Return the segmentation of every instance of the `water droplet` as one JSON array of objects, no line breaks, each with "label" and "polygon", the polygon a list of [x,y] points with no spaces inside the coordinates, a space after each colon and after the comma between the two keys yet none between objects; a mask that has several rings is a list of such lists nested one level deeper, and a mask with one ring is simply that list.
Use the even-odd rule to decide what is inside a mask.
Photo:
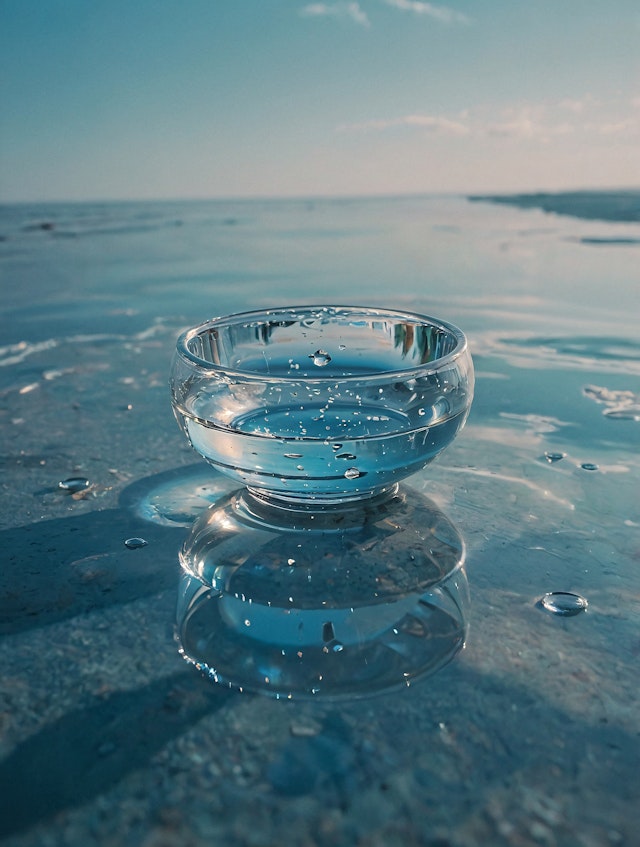
[{"label": "water droplet", "polygon": [[73,477],[59,482],[58,485],[59,488],[72,494],[89,488],[90,484],[89,480],[85,478]]},{"label": "water droplet", "polygon": [[284,456],[285,458],[294,459],[299,459],[303,457],[303,454],[295,453],[285,453]]},{"label": "water droplet", "polygon": [[586,610],[588,606],[588,601],[582,596],[568,592],[551,592],[544,595],[539,601],[539,605],[547,611],[554,614],[562,616],[574,616]]},{"label": "water droplet", "polygon": [[349,453],[341,453],[336,456],[337,459],[354,460],[356,459],[356,455]]},{"label": "water droplet", "polygon": [[313,364],[319,367],[323,367],[327,365],[331,361],[331,357],[326,351],[319,349],[314,354],[310,354],[309,358],[313,359]]},{"label": "water droplet", "polygon": [[304,466],[299,464],[297,466],[296,464],[296,469],[300,471],[302,471],[304,470]]},{"label": "water droplet", "polygon": [[293,558],[289,558],[288,561],[288,565],[292,566],[295,565],[295,559]]},{"label": "water droplet", "polygon": [[249,619],[245,619],[244,621],[244,625],[247,627],[249,627],[251,626],[251,622]]},{"label": "water droplet", "polygon": [[588,471],[597,471],[599,468],[598,464],[587,462],[581,464],[581,468]]},{"label": "water droplet", "polygon": [[341,642],[337,641],[332,645],[332,651],[336,653],[338,652],[342,652],[344,650],[344,646]]},{"label": "water droplet", "polygon": [[418,410],[418,414],[419,416],[423,416],[425,415],[425,411],[424,408],[419,408]]},{"label": "water droplet", "polygon": [[363,475],[357,468],[350,468],[345,471],[344,476],[348,479],[353,480],[351,479],[356,479]]},{"label": "water droplet", "polygon": [[343,445],[339,443],[336,443],[332,445],[332,449],[336,452],[340,450],[340,448],[341,450]]},{"label": "water droplet", "polygon": [[566,453],[562,452],[545,452],[544,456],[549,463],[554,463],[559,461],[566,457]]},{"label": "water droplet", "polygon": [[346,345],[342,344],[339,344],[338,347],[339,351],[340,349],[341,351],[346,349]]},{"label": "water droplet", "polygon": [[128,538],[124,543],[128,549],[137,549],[145,546],[149,543],[145,539],[138,537]]}]

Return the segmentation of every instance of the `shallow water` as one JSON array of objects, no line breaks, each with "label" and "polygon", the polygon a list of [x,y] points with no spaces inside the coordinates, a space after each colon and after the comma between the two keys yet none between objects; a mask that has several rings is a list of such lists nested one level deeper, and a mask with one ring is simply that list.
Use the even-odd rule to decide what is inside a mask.
[{"label": "shallow water", "polygon": [[[409,199],[82,205],[0,208],[0,422],[3,458],[2,681],[2,774],[8,806],[0,830],[14,844],[155,844],[173,837],[177,843],[272,844],[632,844],[639,827],[637,676],[640,608],[640,343],[638,339],[638,225],[581,220],[448,197]],[[347,302],[421,311],[454,322],[467,332],[476,368],[476,398],[466,427],[444,454],[407,482],[447,515],[464,539],[471,601],[466,647],[446,669],[403,690],[352,703],[296,703],[238,694],[201,679],[180,657],[172,632],[179,586],[178,552],[193,518],[234,488],[197,459],[177,428],[169,407],[167,375],[177,332],[214,315],[260,307],[313,302]],[[550,591],[580,595],[589,607],[575,616],[550,614],[539,602]]]}]

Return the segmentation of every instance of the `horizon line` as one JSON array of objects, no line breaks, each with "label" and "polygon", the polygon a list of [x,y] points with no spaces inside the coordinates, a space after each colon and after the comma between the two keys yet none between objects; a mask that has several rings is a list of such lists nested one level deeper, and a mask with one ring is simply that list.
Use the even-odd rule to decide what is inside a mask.
[{"label": "horizon line", "polygon": [[459,190],[388,192],[345,194],[276,194],[195,196],[191,195],[157,197],[65,198],[0,200],[0,207],[15,206],[41,205],[157,203],[262,202],[310,202],[412,199],[440,197],[480,198],[548,195],[621,193],[640,192],[640,184],[634,186],[626,185],[591,187],[586,186],[569,188],[524,188],[505,191],[495,190],[483,190],[465,191]]}]

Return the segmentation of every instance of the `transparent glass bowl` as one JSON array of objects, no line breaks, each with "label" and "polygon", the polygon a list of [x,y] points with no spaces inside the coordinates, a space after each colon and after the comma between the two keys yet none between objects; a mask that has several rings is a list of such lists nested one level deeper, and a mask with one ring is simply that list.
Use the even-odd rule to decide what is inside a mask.
[{"label": "transparent glass bowl", "polygon": [[212,319],[179,336],[171,374],[172,403],[177,420],[194,449],[216,468],[261,495],[293,502],[340,502],[373,496],[394,488],[396,483],[431,462],[454,439],[466,420],[473,397],[473,365],[464,334],[453,325],[432,317],[384,309],[335,306],[304,306],[255,311]]}]

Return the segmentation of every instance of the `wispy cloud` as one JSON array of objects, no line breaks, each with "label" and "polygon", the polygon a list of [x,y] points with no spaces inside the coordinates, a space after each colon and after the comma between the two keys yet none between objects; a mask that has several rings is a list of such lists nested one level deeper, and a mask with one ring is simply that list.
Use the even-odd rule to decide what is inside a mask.
[{"label": "wispy cloud", "polygon": [[[570,134],[575,131],[575,126],[571,121],[550,116],[546,107],[542,105],[529,105],[514,109],[512,108],[503,110],[497,119],[478,122],[477,131],[487,135],[497,137],[537,140],[547,144],[553,137]],[[561,103],[561,109],[578,113],[577,100],[570,106]]]},{"label": "wispy cloud", "polygon": [[436,5],[420,0],[384,0],[386,4],[399,10],[411,12],[418,15],[424,15],[445,24],[468,24],[472,22],[469,17],[463,13],[445,6]]},{"label": "wispy cloud", "polygon": [[396,118],[373,120],[350,124],[344,124],[338,127],[339,131],[347,132],[354,131],[382,131],[399,127],[407,127],[420,128],[430,132],[461,136],[469,134],[469,128],[462,121],[449,118],[445,116],[416,114],[412,114]]},{"label": "wispy cloud", "polygon": [[539,103],[527,103],[496,110],[484,107],[479,107],[448,115],[414,113],[396,117],[375,119],[339,125],[336,129],[341,132],[382,133],[399,128],[418,130],[434,135],[496,139],[515,142],[530,142],[544,145],[559,141],[561,137],[591,138],[606,136],[622,141],[640,136],[640,116],[633,103],[601,103],[588,95],[579,100]]},{"label": "wispy cloud", "polygon": [[358,2],[340,2],[336,3],[312,3],[307,5],[300,10],[300,14],[305,17],[323,17],[346,18],[350,19],[357,24],[366,27],[370,27],[370,22],[366,12],[362,10]]}]

